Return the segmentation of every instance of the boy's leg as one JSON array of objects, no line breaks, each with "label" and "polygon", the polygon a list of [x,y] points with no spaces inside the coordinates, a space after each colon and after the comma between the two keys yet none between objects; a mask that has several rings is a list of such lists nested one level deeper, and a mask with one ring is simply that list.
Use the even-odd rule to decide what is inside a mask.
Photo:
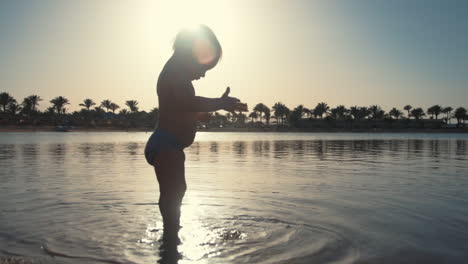
[{"label": "boy's leg", "polygon": [[156,174],[160,188],[159,206],[163,220],[165,235],[177,235],[180,221],[180,209],[182,200],[186,190],[185,173],[184,163],[185,161],[185,155],[182,150],[172,149],[164,149],[156,156],[154,164]]}]

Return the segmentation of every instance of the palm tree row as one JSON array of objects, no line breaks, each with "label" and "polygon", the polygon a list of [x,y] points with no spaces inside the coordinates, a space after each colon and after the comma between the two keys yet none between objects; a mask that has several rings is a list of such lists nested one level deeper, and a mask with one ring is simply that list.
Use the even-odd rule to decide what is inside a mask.
[{"label": "palm tree row", "polygon": [[[349,117],[352,119],[370,119],[377,120],[386,118],[397,119],[404,117],[403,111],[393,107],[387,114],[379,105],[372,105],[368,107],[364,106],[354,106],[347,108],[343,105],[339,105],[335,108],[331,108],[326,103],[322,102],[318,103],[314,108],[307,108],[302,105],[299,105],[291,111],[285,105],[280,102],[276,102],[272,107],[274,117],[283,123],[284,117],[289,115],[290,113],[294,113],[302,118],[305,117],[320,119],[327,117],[334,119],[343,119]],[[431,119],[438,120],[440,114],[445,114],[444,120],[449,121],[451,117],[458,118],[463,118],[464,108],[460,106],[452,117],[451,113],[454,109],[450,106],[446,107],[442,107],[439,105],[433,105],[426,110]],[[410,105],[406,105],[403,109],[407,111],[407,118],[420,119],[426,116],[426,112],[420,107],[414,108]],[[254,107],[252,114],[250,113],[249,117],[256,117],[271,110],[261,102]]]},{"label": "palm tree row", "polygon": [[[139,111],[138,102],[135,100],[128,100],[124,102],[128,109],[123,109],[117,104],[108,99],[104,100],[99,104],[89,98],[84,99],[78,106],[83,107],[78,111],[68,114],[66,107],[71,104],[68,99],[62,96],[57,96],[49,101],[50,105],[44,112],[38,111],[39,102],[43,100],[37,95],[32,95],[27,97],[20,103],[8,93],[4,92],[0,94],[0,124],[38,124],[51,125],[68,124],[90,126],[110,126],[133,127],[152,127],[156,123],[158,108],[153,108],[149,113],[144,111]],[[118,114],[115,112],[120,109]]]},{"label": "palm tree row", "polygon": [[[271,117],[275,118],[277,124],[284,125],[286,122],[290,124],[302,119],[352,120],[366,120],[402,119],[405,115],[400,109],[394,108],[387,112],[377,105],[365,106],[352,106],[348,108],[343,105],[339,105],[333,108],[324,102],[319,102],[314,108],[308,108],[303,105],[299,105],[291,110],[284,103],[278,102],[270,108],[262,103],[256,104],[251,113],[247,116],[242,113],[226,113],[225,119],[242,123],[248,118],[253,122],[259,121],[261,123],[269,124]],[[458,125],[467,119],[467,110],[463,107],[457,108],[452,116],[453,108],[449,106],[443,107],[439,105],[435,105],[428,108],[426,112],[421,108],[417,107],[413,108],[410,104],[403,107],[406,112],[406,120],[407,119],[421,120],[428,115],[432,119],[439,120],[439,116],[443,115],[442,119],[445,123],[449,123],[451,118],[456,118]],[[32,95],[24,98],[22,102],[18,104],[17,100],[7,93],[4,92],[0,94],[0,113],[6,113],[14,116],[18,114],[25,116],[33,116],[41,113],[36,109],[42,99],[37,95]],[[117,104],[108,99],[103,100],[99,105],[90,98],[86,98],[78,105],[82,107],[81,113],[94,111],[100,113],[104,111],[115,113],[119,108],[120,110],[118,114],[124,116],[128,114],[134,114],[139,112],[138,102],[135,100],[128,100],[124,102],[128,109],[123,109]],[[44,113],[61,115],[66,115],[66,106],[70,104],[69,100],[62,96],[58,96],[49,101],[51,104]],[[214,116],[219,119],[220,114],[218,113]],[[157,111],[157,107],[151,111],[153,112]]]},{"label": "palm tree row", "polygon": [[[16,114],[20,112],[26,114],[33,112],[38,112],[37,107],[42,99],[37,95],[32,95],[24,98],[22,103],[18,103],[18,101],[7,93],[3,92],[4,93],[0,93],[0,112]],[[49,101],[52,105],[47,108],[46,112],[53,112],[59,114],[65,114],[66,110],[65,106],[70,104],[69,100],[62,96],[57,96]],[[99,106],[94,108],[105,108],[108,112],[112,111],[113,113],[121,107],[117,104],[108,99],[101,101]],[[127,100],[125,103],[131,113],[138,112],[139,109],[137,100]],[[92,99],[86,98],[78,105],[89,111],[90,111],[93,106],[97,105]],[[121,112],[129,112],[125,109],[122,109]]]}]

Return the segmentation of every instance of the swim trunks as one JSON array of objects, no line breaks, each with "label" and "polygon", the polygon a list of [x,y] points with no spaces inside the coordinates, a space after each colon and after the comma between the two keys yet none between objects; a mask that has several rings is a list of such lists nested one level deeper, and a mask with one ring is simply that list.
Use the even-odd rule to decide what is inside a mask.
[{"label": "swim trunks", "polygon": [[183,146],[178,142],[175,136],[170,133],[160,129],[155,129],[150,137],[147,142],[145,148],[145,152],[144,150],[146,161],[151,165],[153,165],[154,160],[158,153],[163,149],[171,149],[173,148],[179,150],[183,150]]}]

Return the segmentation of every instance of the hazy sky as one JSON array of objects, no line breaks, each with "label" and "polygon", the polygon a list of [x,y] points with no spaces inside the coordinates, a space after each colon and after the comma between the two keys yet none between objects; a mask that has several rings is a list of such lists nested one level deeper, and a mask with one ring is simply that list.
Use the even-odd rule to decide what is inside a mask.
[{"label": "hazy sky", "polygon": [[45,109],[53,97],[61,95],[70,99],[69,111],[79,109],[78,104],[88,97],[98,102],[109,99],[124,107],[124,100],[137,100],[142,111],[157,106],[156,81],[160,70],[172,53],[171,46],[177,31],[184,25],[205,23],[215,31],[223,47],[224,55],[217,67],[207,73],[206,78],[194,83],[198,95],[216,97],[222,94],[226,86],[231,86],[231,94],[249,103],[250,110],[255,103],[262,102],[270,106],[279,100],[291,107],[301,104],[311,108],[322,100],[333,106],[343,104],[347,106],[379,104],[386,110],[394,106],[401,108],[406,104],[426,108],[433,104],[468,107],[468,0],[401,0],[381,1],[375,0],[269,1],[142,1],[93,0],[87,1],[38,1],[0,0],[0,92],[7,91],[19,101],[27,95],[37,94],[44,98],[39,109]]}]

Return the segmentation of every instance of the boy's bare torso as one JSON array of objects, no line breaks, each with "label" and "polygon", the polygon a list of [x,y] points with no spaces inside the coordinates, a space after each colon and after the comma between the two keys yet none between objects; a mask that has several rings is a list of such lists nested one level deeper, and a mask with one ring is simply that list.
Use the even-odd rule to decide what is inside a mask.
[{"label": "boy's bare torso", "polygon": [[174,135],[178,139],[179,143],[186,147],[190,146],[193,142],[196,134],[197,112],[189,112],[183,110],[179,100],[177,100],[177,96],[195,96],[195,91],[191,81],[181,76],[174,61],[169,60],[164,67],[159,76],[157,87],[159,106],[159,119],[158,128],[162,129]]}]

